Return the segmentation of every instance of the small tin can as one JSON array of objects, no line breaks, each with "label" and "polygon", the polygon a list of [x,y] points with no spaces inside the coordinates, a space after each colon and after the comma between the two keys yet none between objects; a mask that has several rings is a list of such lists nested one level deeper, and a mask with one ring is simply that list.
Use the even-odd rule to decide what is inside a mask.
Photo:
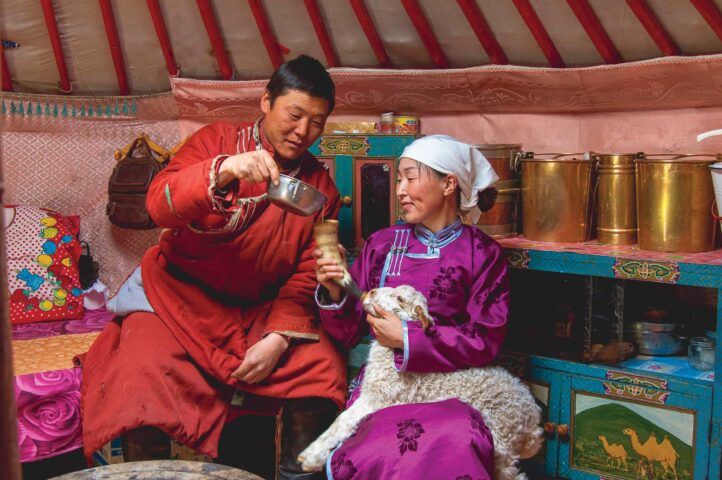
[{"label": "small tin can", "polygon": [[418,116],[399,115],[393,117],[393,133],[398,134],[418,134],[420,131],[420,120]]},{"label": "small tin can", "polygon": [[379,126],[379,133],[385,133],[389,134],[394,133],[394,116],[393,112],[386,112],[381,115],[381,120]]}]

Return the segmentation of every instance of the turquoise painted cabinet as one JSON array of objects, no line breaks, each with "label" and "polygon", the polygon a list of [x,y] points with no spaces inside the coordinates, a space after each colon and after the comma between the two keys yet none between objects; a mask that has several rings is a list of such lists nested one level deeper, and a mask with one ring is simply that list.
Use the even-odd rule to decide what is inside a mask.
[{"label": "turquoise painted cabinet", "polygon": [[526,379],[533,392],[542,404],[545,417],[546,444],[543,452],[530,462],[529,471],[555,478],[585,479],[616,478],[623,479],[670,478],[699,480],[708,478],[710,428],[712,411],[712,387],[702,383],[679,381],[671,377],[639,375],[628,370],[590,365],[586,366],[534,356]]},{"label": "turquoise painted cabinet", "polygon": [[[722,416],[722,391],[720,387],[721,349],[717,343],[715,370],[706,372],[694,370],[686,362],[686,351],[675,357],[639,356],[610,365],[586,363],[581,359],[564,359],[552,354],[538,354],[521,351],[507,351],[501,358],[516,358],[512,363],[523,364],[524,377],[543,409],[546,444],[543,451],[524,465],[532,478],[595,479],[659,479],[696,480],[720,478],[720,420]],[[577,279],[604,278],[626,283],[626,291],[635,293],[643,286],[654,284],[667,296],[674,296],[675,288],[695,287],[708,298],[716,300],[712,329],[719,335],[722,325],[720,287],[722,283],[722,252],[682,255],[641,252],[633,249],[623,252],[593,243],[572,246],[536,243],[517,238],[502,240],[510,267],[520,270],[533,270],[542,279],[561,273]],[[588,337],[595,327],[589,322],[583,326],[582,338]],[[571,287],[559,296],[579,294]],[[512,283],[512,296],[525,293],[516,291]]]},{"label": "turquoise painted cabinet", "polygon": [[367,237],[373,232],[396,223],[399,216],[395,192],[397,160],[405,147],[415,139],[413,135],[345,134],[343,135],[324,135],[309,149],[317,158],[325,163],[336,184],[342,199],[342,208],[339,216],[341,242],[353,252],[358,251]]}]

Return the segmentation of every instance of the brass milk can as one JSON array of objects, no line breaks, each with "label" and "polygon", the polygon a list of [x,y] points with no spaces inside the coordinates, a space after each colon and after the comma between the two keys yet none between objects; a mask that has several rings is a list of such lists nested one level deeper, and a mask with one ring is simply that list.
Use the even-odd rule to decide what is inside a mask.
[{"label": "brass milk can", "polygon": [[594,187],[596,179],[596,162],[592,160],[592,154],[535,154],[527,151],[522,160],[522,213],[524,235],[527,239],[548,242],[579,242],[591,240],[594,206]]},{"label": "brass milk can", "polygon": [[499,238],[516,236],[519,232],[518,212],[519,208],[520,188],[519,172],[517,166],[517,156],[521,150],[521,144],[480,144],[475,146],[489,161],[499,178],[495,185],[498,191],[498,196],[495,204],[488,212],[482,212],[477,223],[480,229],[492,237]]},{"label": "brass milk can", "polygon": [[713,155],[681,155],[671,159],[669,155],[649,155],[637,161],[637,199],[639,247],[644,250],[672,252],[699,252],[713,250],[715,225],[711,210],[714,199],[714,192],[708,166],[716,162]]},{"label": "brass milk can", "polygon": [[597,207],[597,240],[602,243],[628,245],[637,243],[637,219],[635,185],[635,159],[643,157],[642,153],[635,154],[595,154],[598,164]]}]

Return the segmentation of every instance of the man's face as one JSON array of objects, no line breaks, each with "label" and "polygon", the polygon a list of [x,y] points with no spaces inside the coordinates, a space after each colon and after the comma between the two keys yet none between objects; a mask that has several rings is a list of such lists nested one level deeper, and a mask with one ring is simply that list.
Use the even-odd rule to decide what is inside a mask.
[{"label": "man's face", "polygon": [[322,98],[313,96],[298,90],[289,90],[284,94],[277,97],[272,106],[268,92],[264,94],[261,100],[261,108],[265,115],[265,119],[262,124],[262,128],[267,140],[274,148],[277,160],[282,163],[289,162],[299,157],[316,141],[323,131],[327,118],[330,113],[328,101]]}]

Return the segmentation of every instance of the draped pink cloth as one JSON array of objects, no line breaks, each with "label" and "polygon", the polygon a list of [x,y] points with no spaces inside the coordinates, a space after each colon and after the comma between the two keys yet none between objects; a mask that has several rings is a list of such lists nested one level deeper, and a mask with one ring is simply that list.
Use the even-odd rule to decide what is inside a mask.
[{"label": "draped pink cloth", "polygon": [[[80,402],[81,368],[66,368],[68,369],[37,372],[14,376],[15,398],[18,421],[19,458],[21,462],[37,461],[71,451],[82,447]],[[30,324],[12,325],[12,340],[28,340],[52,337],[58,337],[58,344],[62,345],[63,336],[99,332],[114,316],[103,308],[98,310],[86,310],[83,318],[74,320],[43,322]]]}]

